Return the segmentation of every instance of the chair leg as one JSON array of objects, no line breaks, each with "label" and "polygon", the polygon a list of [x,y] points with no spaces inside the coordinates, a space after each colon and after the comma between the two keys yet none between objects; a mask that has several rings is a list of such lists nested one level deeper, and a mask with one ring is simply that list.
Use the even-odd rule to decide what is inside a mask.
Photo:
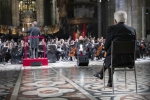
[{"label": "chair leg", "polygon": [[135,79],[136,91],[136,95],[137,93],[137,81],[136,70],[135,65],[134,67]]},{"label": "chair leg", "polygon": [[125,69],[125,88],[127,88],[127,84],[126,77],[126,67]]},{"label": "chair leg", "polygon": [[113,69],[111,65],[111,78],[112,82],[113,94],[114,96],[114,86],[113,73]]},{"label": "chair leg", "polygon": [[[104,78],[104,90],[105,90],[105,72],[104,72],[104,68],[103,68],[103,78]],[[103,66],[104,67],[104,66]]]}]

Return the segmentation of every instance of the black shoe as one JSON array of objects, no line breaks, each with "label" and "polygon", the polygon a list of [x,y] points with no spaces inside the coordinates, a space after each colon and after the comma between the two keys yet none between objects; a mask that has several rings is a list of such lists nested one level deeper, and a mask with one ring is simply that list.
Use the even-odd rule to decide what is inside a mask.
[{"label": "black shoe", "polygon": [[112,83],[108,83],[107,85],[108,87],[112,87]]},{"label": "black shoe", "polygon": [[133,69],[133,66],[130,66],[127,68],[132,69]]},{"label": "black shoe", "polygon": [[102,79],[103,79],[103,76],[99,74],[94,74],[94,76],[99,78]]}]

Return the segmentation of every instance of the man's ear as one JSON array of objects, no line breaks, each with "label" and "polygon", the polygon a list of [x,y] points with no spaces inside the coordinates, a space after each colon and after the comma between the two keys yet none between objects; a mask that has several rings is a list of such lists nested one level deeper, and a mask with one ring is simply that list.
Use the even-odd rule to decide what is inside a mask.
[{"label": "man's ear", "polygon": [[117,22],[116,19],[114,19],[114,23],[116,26]]}]

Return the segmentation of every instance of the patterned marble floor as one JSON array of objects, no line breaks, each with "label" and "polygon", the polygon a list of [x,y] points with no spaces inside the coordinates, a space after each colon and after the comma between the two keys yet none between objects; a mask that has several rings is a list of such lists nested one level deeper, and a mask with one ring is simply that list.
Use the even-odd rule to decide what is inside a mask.
[{"label": "patterned marble floor", "polygon": [[[101,69],[103,62],[104,61],[90,61],[89,66],[85,66],[81,67],[76,66],[76,61],[69,61],[63,62],[65,61],[59,61],[55,63],[51,63],[47,66],[26,67],[26,68],[22,67],[22,65],[16,65],[6,64],[5,66],[0,64],[0,100],[150,100],[150,58],[145,58],[147,59],[138,59],[136,62],[137,74],[138,90],[138,94],[135,93],[134,73],[132,72],[127,72],[127,87],[125,90],[124,77],[124,72],[115,72],[114,75],[115,89],[115,93],[113,96],[112,92],[112,88],[109,88],[105,86],[105,90],[104,91],[103,80],[93,77],[93,73],[94,74]],[[106,85],[108,76],[106,70]]]}]

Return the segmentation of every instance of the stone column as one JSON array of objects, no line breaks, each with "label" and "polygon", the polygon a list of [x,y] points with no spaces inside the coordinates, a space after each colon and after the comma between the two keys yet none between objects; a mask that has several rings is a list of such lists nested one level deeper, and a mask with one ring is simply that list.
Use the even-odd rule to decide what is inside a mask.
[{"label": "stone column", "polygon": [[[115,8],[116,6],[115,11],[117,11],[122,10],[126,12],[129,17],[128,11],[129,13],[128,9],[129,10],[128,4],[128,0],[115,0]],[[126,24],[130,23],[129,22],[129,20],[127,18]]]},{"label": "stone column", "polygon": [[36,0],[36,4],[37,12],[37,22],[39,26],[44,26],[44,0]]},{"label": "stone column", "polygon": [[12,25],[15,26],[19,26],[19,0],[11,0],[12,8]]},{"label": "stone column", "polygon": [[108,0],[108,17],[109,21],[108,19],[109,23],[108,21],[109,25],[108,23],[109,26],[114,24],[114,13],[116,9],[115,5],[114,7],[115,3],[115,0]]},{"label": "stone column", "polygon": [[3,1],[0,0],[0,25],[1,23],[1,5],[2,3],[1,2]]},{"label": "stone column", "polygon": [[[140,4],[141,2],[141,0],[132,0],[132,15],[134,18],[132,20],[133,24],[132,28],[133,27],[136,29],[137,37],[142,38],[142,8]],[[143,3],[143,0],[142,1]]]},{"label": "stone column", "polygon": [[55,19],[56,13],[55,14],[56,7],[56,3],[55,5],[56,1],[55,3],[56,0],[53,0],[52,11],[52,25],[55,25],[56,21],[56,17]]},{"label": "stone column", "polygon": [[142,7],[142,37],[145,37],[146,36],[145,31],[145,7]]},{"label": "stone column", "polygon": [[98,3],[97,10],[98,15],[97,13],[98,17],[97,15],[98,19],[97,17],[98,21],[98,37],[99,39],[102,35],[102,33],[101,29],[102,31],[101,23],[102,25],[101,20],[102,20],[101,17],[101,2],[98,1],[100,0],[97,0],[97,5]]},{"label": "stone column", "polygon": [[120,0],[115,0],[115,11],[119,11],[120,9]]},{"label": "stone column", "polygon": [[128,1],[127,5],[127,9],[128,7],[127,12],[127,25],[131,26],[132,28],[132,18],[133,20],[132,11],[133,7],[132,6],[132,0],[128,0],[127,3]]}]

